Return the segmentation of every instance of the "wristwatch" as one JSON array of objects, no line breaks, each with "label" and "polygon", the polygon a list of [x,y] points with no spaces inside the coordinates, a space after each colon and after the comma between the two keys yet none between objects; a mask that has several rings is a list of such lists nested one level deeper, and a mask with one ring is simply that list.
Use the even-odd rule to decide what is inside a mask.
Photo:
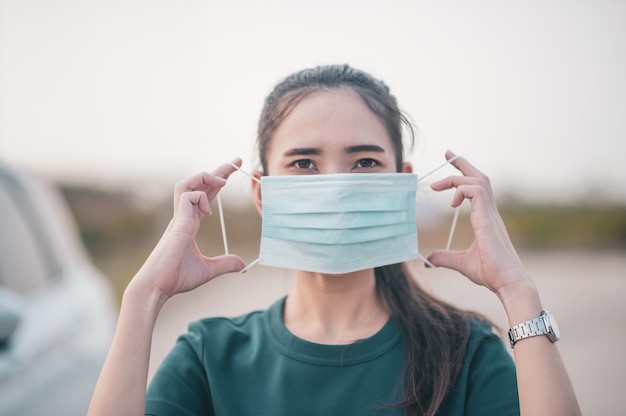
[{"label": "wristwatch", "polygon": [[543,310],[539,316],[520,324],[516,325],[509,329],[508,334],[511,347],[512,349],[516,342],[522,339],[542,335],[546,335],[550,341],[554,343],[560,339],[560,333],[555,319],[549,311]]}]

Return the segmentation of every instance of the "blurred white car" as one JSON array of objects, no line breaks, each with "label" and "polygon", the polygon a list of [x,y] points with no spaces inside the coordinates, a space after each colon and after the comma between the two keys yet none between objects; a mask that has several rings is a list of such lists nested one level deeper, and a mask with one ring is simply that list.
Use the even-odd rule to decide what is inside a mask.
[{"label": "blurred white car", "polygon": [[56,189],[36,179],[0,163],[0,416],[61,415],[65,416],[84,415],[112,336],[116,314],[111,290],[108,283],[90,261],[78,237],[76,226],[67,206]]}]

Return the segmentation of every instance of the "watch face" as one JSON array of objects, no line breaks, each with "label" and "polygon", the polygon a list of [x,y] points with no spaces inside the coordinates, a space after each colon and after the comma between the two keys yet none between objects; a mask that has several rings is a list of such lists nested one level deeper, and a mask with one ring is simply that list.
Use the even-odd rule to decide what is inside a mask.
[{"label": "watch face", "polygon": [[549,330],[548,336],[552,335],[552,337],[550,337],[552,341],[553,342],[558,341],[560,338],[560,332],[557,323],[555,319],[550,312],[546,311],[545,314],[546,321],[548,325],[548,332]]}]

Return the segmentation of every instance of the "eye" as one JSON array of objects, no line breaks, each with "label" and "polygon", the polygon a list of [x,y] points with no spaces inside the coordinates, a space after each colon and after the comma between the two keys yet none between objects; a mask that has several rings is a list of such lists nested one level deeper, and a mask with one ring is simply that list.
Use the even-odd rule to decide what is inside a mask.
[{"label": "eye", "polygon": [[369,158],[364,158],[359,160],[358,160],[355,166],[355,168],[359,168],[368,169],[373,168],[379,166],[379,164],[376,160]]},{"label": "eye", "polygon": [[299,169],[300,169],[308,170],[316,168],[312,160],[308,159],[300,159],[293,162],[293,166]]}]

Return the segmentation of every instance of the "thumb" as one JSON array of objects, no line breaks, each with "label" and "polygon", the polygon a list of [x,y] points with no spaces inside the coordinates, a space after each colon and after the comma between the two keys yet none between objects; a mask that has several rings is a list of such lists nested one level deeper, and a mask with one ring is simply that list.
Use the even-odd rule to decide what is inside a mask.
[{"label": "thumb", "polygon": [[244,262],[239,256],[231,254],[232,255],[224,255],[212,258],[210,261],[212,265],[213,269],[213,277],[228,273],[232,273],[241,271],[245,266]]},{"label": "thumb", "polygon": [[443,267],[461,272],[462,266],[462,252],[457,251],[441,250],[437,250],[428,257],[428,261],[434,265],[439,267]]}]

